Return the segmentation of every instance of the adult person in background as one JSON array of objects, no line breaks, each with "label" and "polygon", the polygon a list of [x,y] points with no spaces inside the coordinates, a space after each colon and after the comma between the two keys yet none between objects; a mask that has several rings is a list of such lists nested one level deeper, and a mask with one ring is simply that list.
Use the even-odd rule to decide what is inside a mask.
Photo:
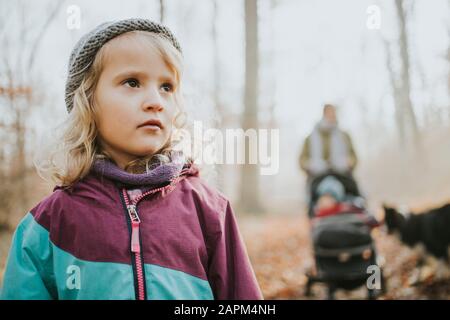
[{"label": "adult person in background", "polygon": [[310,185],[314,178],[324,175],[331,172],[347,177],[349,181],[354,181],[352,173],[357,164],[357,156],[354,149],[350,135],[346,132],[339,128],[336,112],[336,107],[330,104],[325,104],[323,110],[323,117],[316,125],[310,135],[306,138],[299,159],[300,168],[305,171],[307,175],[307,193],[309,202]]}]

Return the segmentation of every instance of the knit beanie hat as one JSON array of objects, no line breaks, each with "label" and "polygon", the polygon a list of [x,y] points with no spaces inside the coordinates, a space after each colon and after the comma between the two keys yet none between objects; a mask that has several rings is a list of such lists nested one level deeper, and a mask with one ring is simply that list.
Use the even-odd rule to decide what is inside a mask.
[{"label": "knit beanie hat", "polygon": [[182,53],[180,45],[170,30],[164,26],[146,19],[133,18],[124,20],[107,22],[100,25],[93,30],[82,37],[77,43],[72,51],[69,61],[68,72],[65,89],[65,97],[66,107],[69,113],[73,107],[73,98],[74,92],[80,85],[85,73],[89,68],[93,62],[98,51],[108,41],[124,33],[132,31],[146,31],[155,33],[169,40],[178,51]]},{"label": "knit beanie hat", "polygon": [[341,182],[337,179],[335,177],[329,176],[328,176],[320,182],[317,188],[317,193],[319,197],[327,194],[332,196],[334,198],[339,202],[344,200],[345,194],[345,189]]}]

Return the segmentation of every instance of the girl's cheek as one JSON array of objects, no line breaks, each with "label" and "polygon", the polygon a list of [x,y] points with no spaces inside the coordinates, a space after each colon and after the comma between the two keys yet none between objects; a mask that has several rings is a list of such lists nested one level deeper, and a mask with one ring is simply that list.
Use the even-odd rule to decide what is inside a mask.
[{"label": "girl's cheek", "polygon": [[180,110],[180,109],[177,105],[175,101],[172,100],[170,103],[170,106],[171,118],[174,119]]}]

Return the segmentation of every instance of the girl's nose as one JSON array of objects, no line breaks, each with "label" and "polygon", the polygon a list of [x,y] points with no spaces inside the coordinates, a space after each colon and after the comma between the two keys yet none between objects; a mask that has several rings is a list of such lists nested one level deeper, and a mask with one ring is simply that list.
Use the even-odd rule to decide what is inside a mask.
[{"label": "girl's nose", "polygon": [[157,89],[150,89],[145,97],[145,99],[142,106],[143,106],[144,111],[146,110],[150,110],[159,111],[163,110],[163,101],[161,96]]}]

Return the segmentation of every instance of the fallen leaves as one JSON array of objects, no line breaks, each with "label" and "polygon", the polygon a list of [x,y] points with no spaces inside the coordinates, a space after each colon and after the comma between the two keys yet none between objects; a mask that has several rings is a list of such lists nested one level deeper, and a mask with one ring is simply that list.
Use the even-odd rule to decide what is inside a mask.
[{"label": "fallen leaves", "polygon": [[[305,274],[313,268],[314,262],[310,241],[309,224],[308,218],[301,214],[297,216],[289,215],[276,216],[270,215],[260,217],[250,216],[240,217],[239,221],[242,234],[246,243],[249,255],[265,299],[306,299],[305,290],[306,278]],[[403,245],[395,236],[386,234],[383,230],[379,229],[373,232],[373,236],[386,280],[386,292],[379,298],[384,299],[450,299],[450,266],[446,266],[444,271],[439,271],[438,267],[429,262],[429,256],[425,256],[426,262],[420,267],[420,263],[425,257],[416,250]],[[366,288],[351,291],[339,290],[335,296],[339,299],[366,299]],[[313,286],[313,299],[326,299],[326,287],[320,283]]]}]

